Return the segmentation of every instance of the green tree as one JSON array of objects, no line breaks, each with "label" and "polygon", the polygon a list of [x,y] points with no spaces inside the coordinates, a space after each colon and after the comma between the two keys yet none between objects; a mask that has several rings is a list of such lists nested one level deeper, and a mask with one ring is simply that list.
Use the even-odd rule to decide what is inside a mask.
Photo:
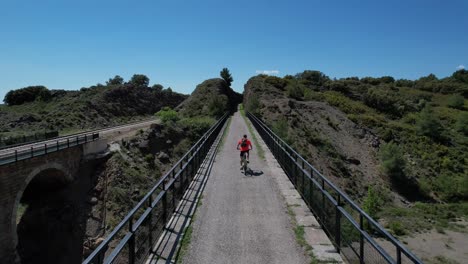
[{"label": "green tree", "polygon": [[377,218],[376,217],[377,214],[380,209],[381,203],[379,196],[372,186],[369,186],[368,191],[368,193],[364,200],[363,204],[363,208],[366,213],[373,218]]},{"label": "green tree", "polygon": [[304,91],[303,87],[302,87],[297,83],[293,83],[287,86],[287,92],[288,96],[295,99],[300,100],[302,99],[304,95]]},{"label": "green tree", "polygon": [[117,75],[114,77],[109,79],[106,83],[106,85],[121,85],[124,83],[124,79],[121,76]]},{"label": "green tree", "polygon": [[129,82],[131,84],[138,87],[148,87],[150,79],[145,75],[141,74],[134,74]]},{"label": "green tree", "polygon": [[228,100],[227,96],[223,95],[213,95],[209,100],[208,104],[208,108],[210,113],[210,115],[219,117],[223,115],[227,110]]},{"label": "green tree", "polygon": [[416,121],[416,128],[419,135],[422,135],[427,136],[434,139],[440,139],[443,129],[441,124],[439,120],[434,114],[433,110],[432,109],[429,105],[426,105],[419,115],[419,116]]},{"label": "green tree", "polygon": [[406,180],[405,172],[406,162],[404,158],[403,153],[399,146],[392,141],[381,148],[379,154],[383,170],[388,175],[394,180],[401,182]]},{"label": "green tree", "polygon": [[50,99],[52,96],[51,92],[44,86],[30,86],[23,88],[9,91],[4,98],[4,102],[8,105],[19,105],[28,102],[32,102],[36,100],[46,101]]},{"label": "green tree", "polygon": [[452,95],[448,98],[448,100],[447,105],[452,108],[461,109],[463,108],[464,104],[464,97],[460,95],[456,94]]},{"label": "green tree", "polygon": [[319,71],[313,70],[307,70],[295,76],[299,79],[305,80],[309,83],[313,85],[317,85],[319,86],[324,84],[325,82],[330,80],[330,78],[323,73]]},{"label": "green tree", "polygon": [[231,86],[231,84],[233,81],[233,79],[228,69],[229,68],[223,68],[221,72],[220,73],[221,78],[226,82],[228,86]]},{"label": "green tree", "polygon": [[457,131],[458,131],[468,136],[468,113],[464,112],[465,113],[460,114],[458,118],[456,123],[456,127]]},{"label": "green tree", "polygon": [[152,89],[157,92],[161,92],[164,88],[163,85],[159,84],[156,84],[152,86]]}]

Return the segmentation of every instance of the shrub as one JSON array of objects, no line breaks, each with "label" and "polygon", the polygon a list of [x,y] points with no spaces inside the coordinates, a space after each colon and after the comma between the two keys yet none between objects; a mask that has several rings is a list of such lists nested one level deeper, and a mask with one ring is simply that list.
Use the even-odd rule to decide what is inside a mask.
[{"label": "shrub", "polygon": [[287,93],[290,98],[301,100],[304,95],[304,90],[301,86],[296,83],[295,84],[291,84],[287,86]]},{"label": "shrub", "polygon": [[416,127],[418,134],[422,135],[427,136],[434,139],[440,139],[442,132],[443,129],[441,124],[438,118],[434,116],[433,109],[428,106],[426,106],[421,112],[418,117],[416,121]]},{"label": "shrub", "polygon": [[406,231],[401,223],[402,222],[396,221],[392,221],[394,222],[390,222],[389,227],[393,234],[397,235],[398,236],[402,236],[406,234]]},{"label": "shrub", "polygon": [[450,108],[462,109],[464,105],[464,97],[460,95],[456,94],[454,94],[448,98],[447,106],[452,107]]},{"label": "shrub", "polygon": [[169,107],[165,107],[160,110],[160,111],[156,113],[156,117],[157,115],[161,119],[163,123],[166,123],[170,121],[174,122],[180,119],[177,112]]},{"label": "shrub", "polygon": [[283,118],[273,123],[272,129],[276,135],[277,135],[284,140],[287,141],[288,135],[288,123],[286,119]]},{"label": "shrub", "polygon": [[407,180],[405,174],[405,170],[406,162],[403,156],[403,153],[398,145],[392,142],[390,142],[382,147],[379,154],[382,163],[382,167],[385,173],[393,179],[401,182]]},{"label": "shrub", "polygon": [[456,127],[457,131],[458,131],[465,135],[468,135],[468,113],[464,112],[466,113],[461,113],[458,118],[456,123]]},{"label": "shrub", "polygon": [[311,101],[322,101],[324,100],[324,96],[321,93],[313,91],[312,89],[304,89],[304,100]]},{"label": "shrub", "polygon": [[223,95],[213,95],[209,100],[208,105],[209,113],[211,116],[220,117],[227,111],[228,105],[228,100],[227,96]]},{"label": "shrub", "polygon": [[249,99],[246,106],[246,110],[251,113],[256,114],[258,111],[260,104],[258,97],[256,95],[252,95]]},{"label": "shrub", "polygon": [[265,80],[265,82],[283,91],[288,83],[287,81],[281,78],[274,76],[268,76]]},{"label": "shrub", "polygon": [[381,201],[377,193],[372,186],[369,186],[368,191],[368,193],[363,203],[363,208],[366,213],[373,218],[375,218],[377,214],[380,209],[381,203]]},{"label": "shrub", "polygon": [[4,102],[9,105],[20,105],[27,102],[32,102],[36,100],[46,101],[50,99],[52,96],[51,92],[47,88],[43,86],[30,86],[23,88],[9,91],[4,98]]}]

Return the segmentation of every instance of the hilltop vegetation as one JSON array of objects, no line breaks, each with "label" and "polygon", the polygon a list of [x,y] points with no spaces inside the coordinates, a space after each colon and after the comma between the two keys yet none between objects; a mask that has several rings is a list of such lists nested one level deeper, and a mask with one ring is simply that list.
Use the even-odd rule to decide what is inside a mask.
[{"label": "hilltop vegetation", "polygon": [[190,97],[179,106],[178,109],[181,114],[188,117],[201,116],[210,116],[219,117],[229,111],[235,111],[236,107],[242,100],[242,96],[231,89],[227,81],[219,78],[213,78],[205,81],[198,85]]},{"label": "hilltop vegetation", "polygon": [[[450,77],[438,79],[432,74],[414,81],[406,80],[396,80],[391,76],[380,77],[331,79],[320,71],[305,71],[294,76],[279,77],[262,75],[251,78],[246,85],[244,103],[249,111],[259,114],[274,130],[324,173],[358,201],[369,203],[366,191],[369,187],[377,188],[380,198],[373,211],[375,217],[387,217],[394,222],[405,221],[405,217],[390,217],[393,206],[404,208],[411,207],[413,202],[431,203],[435,207],[445,211],[447,207],[438,206],[443,203],[453,203],[463,209],[468,201],[468,103],[468,70],[459,70]],[[466,210],[453,210],[450,214],[443,214],[447,223],[466,215]]]},{"label": "hilltop vegetation", "polygon": [[99,84],[78,91],[50,90],[43,86],[28,87],[11,91],[7,94],[4,100],[7,105],[0,105],[0,133],[2,137],[47,130],[57,130],[62,133],[110,126],[128,122],[132,120],[151,116],[165,106],[175,107],[188,97],[174,92],[169,88],[165,89],[159,84],[149,87],[149,79],[144,75],[135,74],[127,83],[119,76],[109,79],[105,85]]}]

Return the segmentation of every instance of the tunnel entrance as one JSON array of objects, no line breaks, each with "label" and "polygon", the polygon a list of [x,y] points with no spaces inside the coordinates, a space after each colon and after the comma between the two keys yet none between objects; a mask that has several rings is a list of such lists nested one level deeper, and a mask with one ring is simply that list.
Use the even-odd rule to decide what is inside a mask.
[{"label": "tunnel entrance", "polygon": [[81,244],[73,245],[82,241],[76,236],[80,236],[79,225],[77,220],[79,212],[76,207],[70,194],[71,179],[62,171],[54,168],[50,168],[42,171],[35,176],[30,182],[24,191],[17,209],[17,215],[16,219],[18,240],[17,251],[22,263],[70,263],[70,259],[77,259],[75,247],[81,248]]}]

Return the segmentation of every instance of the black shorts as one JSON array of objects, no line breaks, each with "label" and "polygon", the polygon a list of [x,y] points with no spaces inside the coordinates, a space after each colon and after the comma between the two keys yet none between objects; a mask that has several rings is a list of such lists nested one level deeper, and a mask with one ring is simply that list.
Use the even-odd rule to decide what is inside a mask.
[{"label": "black shorts", "polygon": [[240,157],[242,157],[244,153],[247,153],[248,155],[249,151],[249,150],[245,151],[240,151]]}]

